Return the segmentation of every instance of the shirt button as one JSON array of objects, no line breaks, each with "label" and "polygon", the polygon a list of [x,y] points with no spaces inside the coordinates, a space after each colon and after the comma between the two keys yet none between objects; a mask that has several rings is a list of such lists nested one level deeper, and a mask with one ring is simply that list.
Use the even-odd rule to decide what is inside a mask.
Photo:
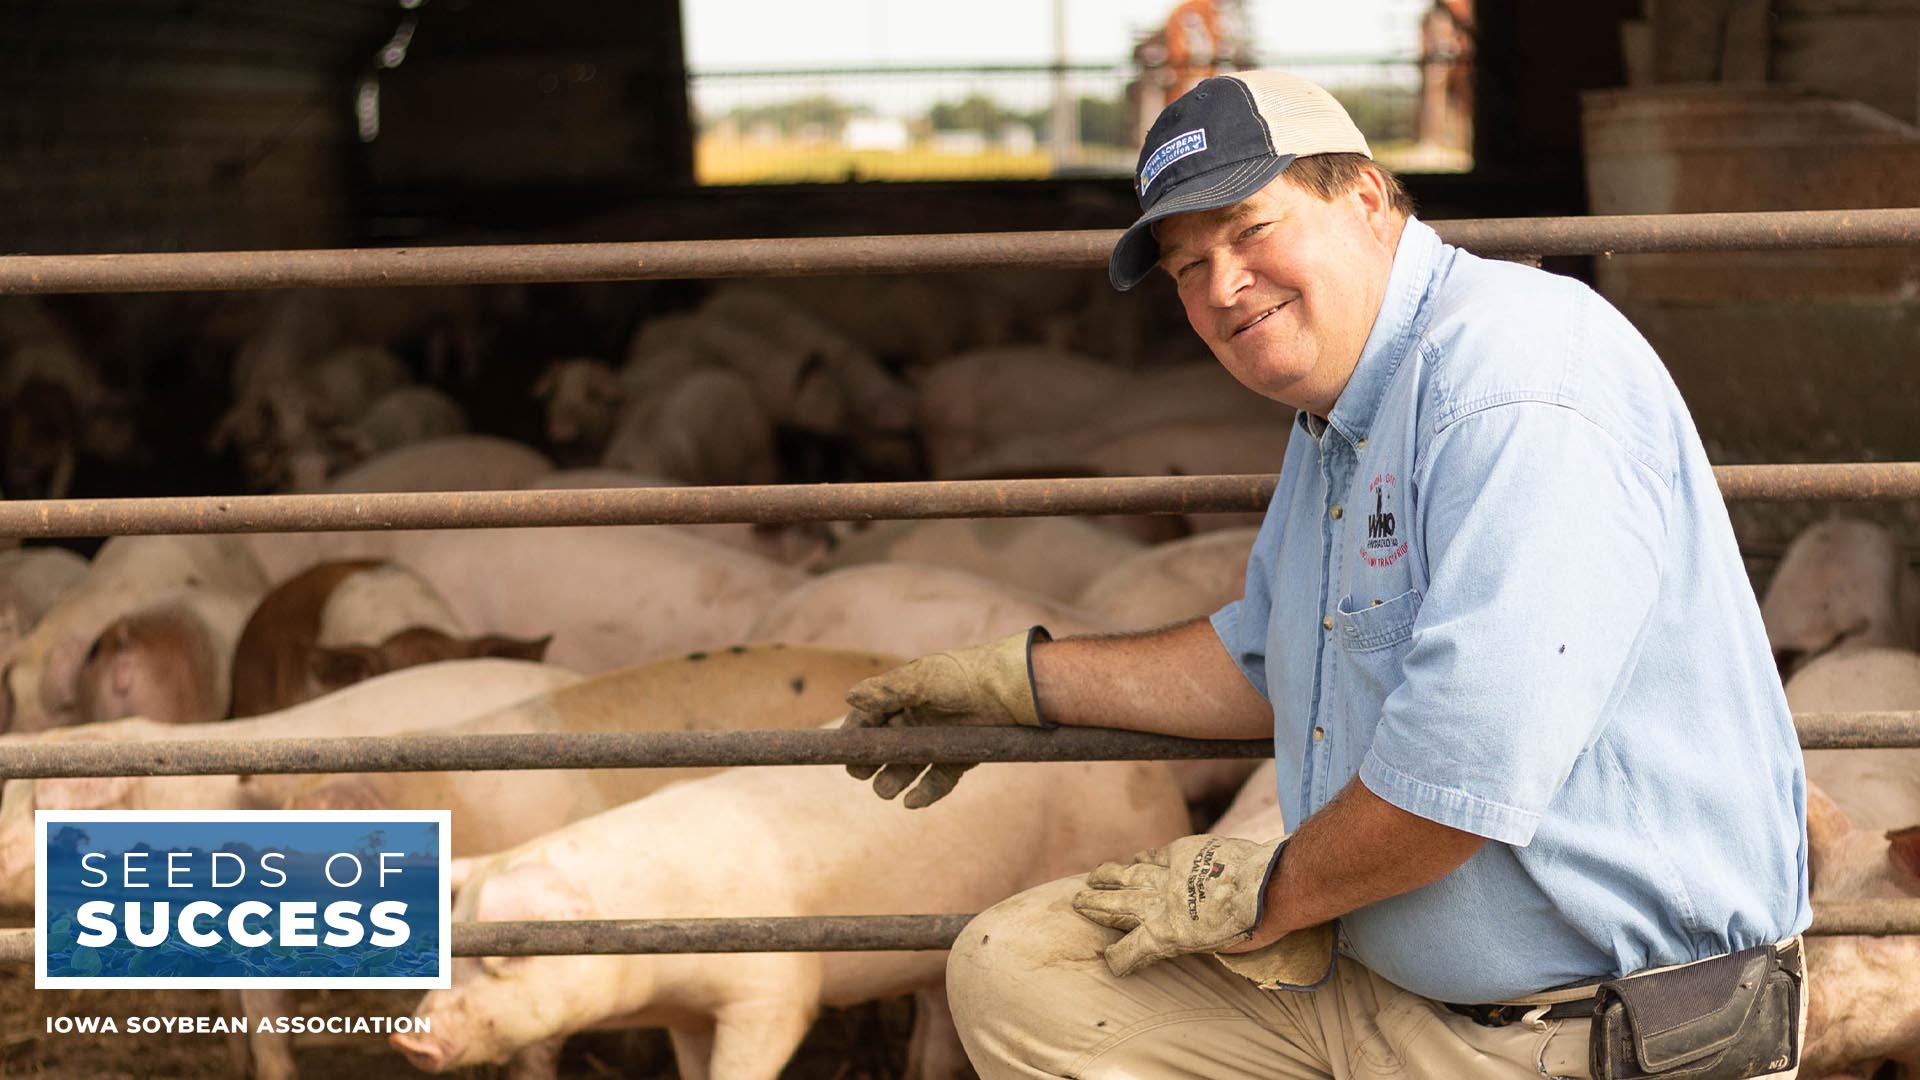
[{"label": "shirt button", "polygon": [[1342,518],[1343,514],[1343,508],[1339,505],[1335,505],[1330,508],[1329,514],[1332,518],[1337,520]]},{"label": "shirt button", "polygon": [[1317,726],[1312,730],[1312,737],[1314,741],[1318,742],[1323,740],[1325,736],[1325,732],[1323,727]]},{"label": "shirt button", "polygon": [[1331,630],[1333,627],[1333,620],[1330,615],[1323,617],[1322,624],[1324,630]]},{"label": "shirt button", "polygon": [[1355,444],[1356,449],[1362,448],[1366,447],[1368,440],[1364,437],[1359,438]]}]

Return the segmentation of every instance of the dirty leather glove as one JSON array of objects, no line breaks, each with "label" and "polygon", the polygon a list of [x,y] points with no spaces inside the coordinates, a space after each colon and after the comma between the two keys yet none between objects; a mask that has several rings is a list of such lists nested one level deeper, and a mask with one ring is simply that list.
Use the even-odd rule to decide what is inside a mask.
[{"label": "dirty leather glove", "polygon": [[1129,862],[1107,862],[1087,874],[1086,887],[1070,901],[1075,911],[1093,922],[1128,933],[1105,950],[1107,965],[1116,976],[1125,976],[1148,964],[1174,956],[1218,950],[1250,939],[1264,911],[1264,894],[1285,839],[1261,843],[1209,834],[1179,838],[1168,845],[1135,854]]},{"label": "dirty leather glove", "polygon": [[[1028,657],[1032,642],[1052,640],[1045,628],[1038,626],[983,645],[930,654],[852,686],[845,697],[851,708],[842,728],[933,725],[992,726],[996,725],[1051,726],[1040,717]],[[890,763],[883,766],[848,764],[847,769],[858,780],[873,777],[875,794],[889,800],[920,778],[903,802],[909,808],[922,808],[947,795],[971,764],[930,764],[924,763]]]}]

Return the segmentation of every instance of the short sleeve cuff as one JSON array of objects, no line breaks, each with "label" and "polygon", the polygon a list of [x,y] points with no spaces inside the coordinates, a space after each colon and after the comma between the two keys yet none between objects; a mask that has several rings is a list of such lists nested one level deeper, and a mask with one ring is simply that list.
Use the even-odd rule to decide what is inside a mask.
[{"label": "short sleeve cuff", "polygon": [[1541,820],[1542,815],[1478,797],[1456,788],[1443,787],[1408,775],[1387,764],[1376,754],[1370,751],[1360,767],[1359,779],[1374,794],[1400,809],[1443,825],[1499,842],[1522,847],[1529,843]]},{"label": "short sleeve cuff", "polygon": [[1264,656],[1260,650],[1264,647],[1264,626],[1261,627],[1262,637],[1250,643],[1242,639],[1240,632],[1241,616],[1245,600],[1235,600],[1222,607],[1209,618],[1212,628],[1228,655],[1254,689],[1264,698],[1268,698],[1268,689],[1265,683]]}]

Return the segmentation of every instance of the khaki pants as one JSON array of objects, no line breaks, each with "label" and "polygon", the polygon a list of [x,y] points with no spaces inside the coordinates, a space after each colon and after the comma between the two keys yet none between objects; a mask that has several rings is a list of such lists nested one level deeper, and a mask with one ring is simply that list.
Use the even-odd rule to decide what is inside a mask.
[{"label": "khaki pants", "polygon": [[1100,951],[1121,934],[1082,919],[1068,904],[1085,879],[1077,876],[1037,887],[992,907],[969,924],[951,950],[947,975],[950,1004],[966,1051],[983,1080],[1048,1077],[1106,1080],[1191,1076],[1334,1080],[1587,1077],[1588,1019],[1488,1028],[1386,981],[1347,957],[1339,959],[1333,979],[1314,992],[1263,991],[1206,955],[1176,957],[1118,979],[1108,971]]}]

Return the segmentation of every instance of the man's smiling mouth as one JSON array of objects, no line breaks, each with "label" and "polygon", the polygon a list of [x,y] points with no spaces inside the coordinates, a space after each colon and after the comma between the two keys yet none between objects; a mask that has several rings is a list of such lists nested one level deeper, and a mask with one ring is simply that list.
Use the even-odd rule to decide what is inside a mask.
[{"label": "man's smiling mouth", "polygon": [[1264,321],[1267,318],[1292,301],[1285,301],[1270,308],[1234,329],[1229,336],[1236,337]]}]

